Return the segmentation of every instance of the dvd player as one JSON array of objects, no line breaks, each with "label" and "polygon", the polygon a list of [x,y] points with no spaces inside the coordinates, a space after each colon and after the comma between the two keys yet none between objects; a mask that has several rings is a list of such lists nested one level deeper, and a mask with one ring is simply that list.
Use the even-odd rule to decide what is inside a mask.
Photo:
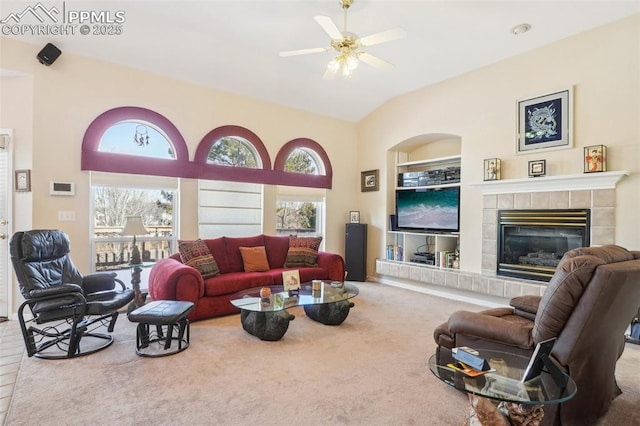
[{"label": "dvd player", "polygon": [[435,260],[435,255],[432,253],[420,252],[416,252],[410,257],[410,261],[419,263],[423,263],[433,265]]}]

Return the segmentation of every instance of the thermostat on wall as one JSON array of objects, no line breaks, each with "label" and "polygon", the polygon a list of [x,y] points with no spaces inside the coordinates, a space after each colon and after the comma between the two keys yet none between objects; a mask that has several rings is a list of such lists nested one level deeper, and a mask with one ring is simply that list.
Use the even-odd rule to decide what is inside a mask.
[{"label": "thermostat on wall", "polygon": [[71,182],[58,182],[50,181],[50,195],[59,195],[70,196],[75,195],[75,183]]}]

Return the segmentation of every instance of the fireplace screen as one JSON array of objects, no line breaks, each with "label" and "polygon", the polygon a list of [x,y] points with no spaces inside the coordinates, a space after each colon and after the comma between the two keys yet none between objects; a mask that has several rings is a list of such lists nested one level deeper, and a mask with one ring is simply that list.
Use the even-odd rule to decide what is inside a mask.
[{"label": "fireplace screen", "polygon": [[558,264],[565,252],[574,248],[589,246],[590,224],[588,209],[568,209],[566,210],[503,210],[498,212],[498,257],[497,274],[506,276],[544,281],[549,281],[553,275]]}]

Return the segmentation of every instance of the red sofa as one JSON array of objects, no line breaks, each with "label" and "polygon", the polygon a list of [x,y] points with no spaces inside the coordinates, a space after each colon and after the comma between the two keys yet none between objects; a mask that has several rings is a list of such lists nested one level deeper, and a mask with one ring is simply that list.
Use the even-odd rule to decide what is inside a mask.
[{"label": "red sofa", "polygon": [[[289,247],[289,238],[285,236],[258,235],[251,237],[224,237],[203,240],[217,263],[221,274],[205,280],[198,270],[182,263],[180,254],[176,253],[168,258],[159,261],[151,268],[148,285],[150,297],[156,300],[169,300],[192,301],[196,307],[188,316],[189,320],[195,321],[240,312],[229,301],[231,295],[241,290],[256,287],[282,284],[282,271],[295,269],[299,270],[301,282],[306,282],[315,279],[323,279],[343,281],[345,272],[343,257],[337,254],[318,251],[317,266],[288,268],[284,267]],[[270,270],[263,272],[244,272],[244,266],[239,247],[258,247],[264,245]]]}]

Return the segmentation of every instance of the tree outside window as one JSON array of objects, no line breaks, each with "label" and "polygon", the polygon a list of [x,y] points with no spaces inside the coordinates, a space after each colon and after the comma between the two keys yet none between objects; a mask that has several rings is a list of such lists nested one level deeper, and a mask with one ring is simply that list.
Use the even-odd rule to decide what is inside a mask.
[{"label": "tree outside window", "polygon": [[144,225],[148,232],[146,236],[138,236],[138,243],[142,256],[142,261],[149,262],[164,258],[172,254],[171,242],[173,235],[174,192],[165,190],[155,190],[124,188],[105,186],[94,187],[94,245],[95,267],[96,271],[127,268],[130,260],[131,242],[131,237],[125,237],[120,235],[125,225],[127,216],[138,216],[142,217]]},{"label": "tree outside window", "polygon": [[[291,195],[285,200],[280,198],[277,202],[276,213],[276,230],[279,235],[299,234],[316,235],[322,235],[322,222],[321,218],[324,202],[320,201],[297,201],[295,195]],[[311,174],[316,175],[320,173],[320,163],[315,152],[306,148],[296,148],[288,156],[284,166],[284,171],[298,173]],[[308,189],[300,188],[299,194],[299,199],[303,200],[308,199]]]},{"label": "tree outside window", "polygon": [[286,201],[277,201],[276,217],[277,221],[276,226],[277,233],[281,235],[296,234],[316,234],[318,230],[317,225],[317,208],[316,203],[310,202]]},{"label": "tree outside window", "polygon": [[284,168],[284,171],[289,172],[293,172],[318,175],[318,167],[316,159],[307,150],[300,148],[296,148],[287,158]]},{"label": "tree outside window", "polygon": [[240,137],[224,137],[215,142],[208,153],[207,162],[213,164],[251,168],[258,168],[259,164],[255,150],[250,142]]}]

